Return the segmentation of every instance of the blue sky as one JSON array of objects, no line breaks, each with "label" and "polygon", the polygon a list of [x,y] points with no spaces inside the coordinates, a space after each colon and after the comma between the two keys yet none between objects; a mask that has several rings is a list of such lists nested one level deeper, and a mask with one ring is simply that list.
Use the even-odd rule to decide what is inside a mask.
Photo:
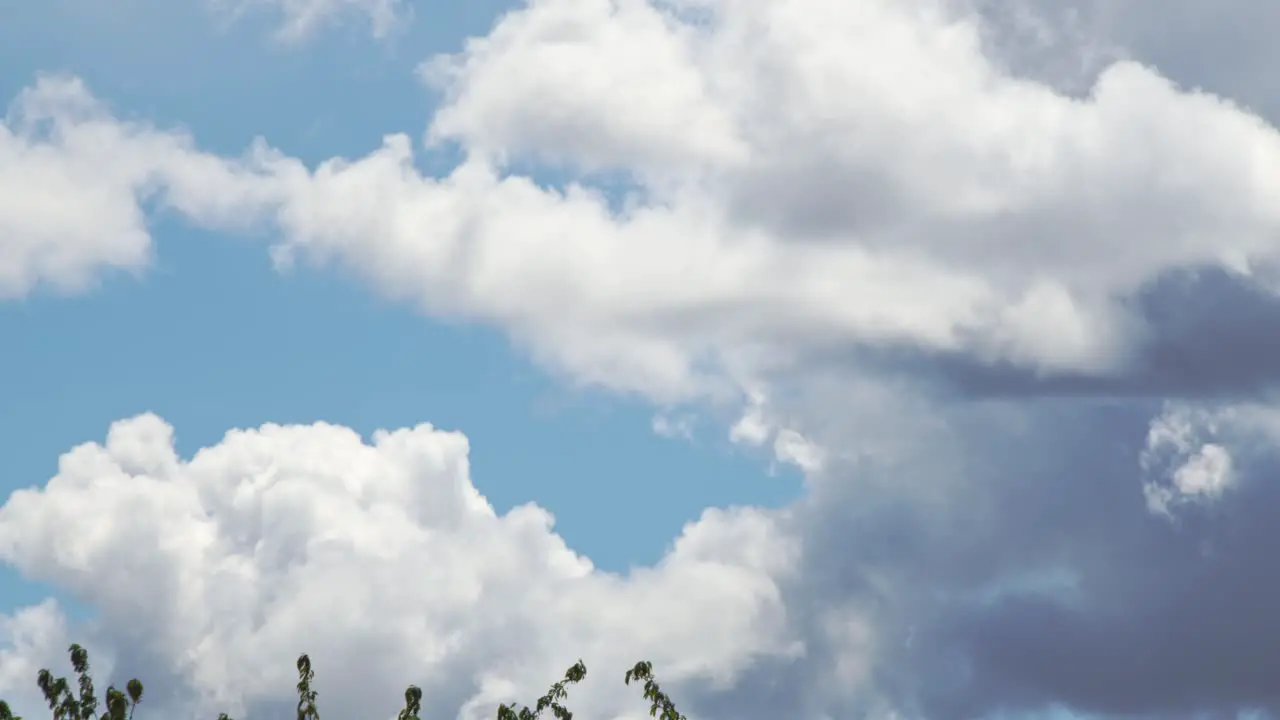
[{"label": "blue sky", "polygon": [[528,0],[518,3],[387,0],[51,0],[5,9],[0,26],[0,380],[0,695],[21,713],[38,712],[31,680],[76,641],[91,648],[101,687],[138,675],[153,693],[138,716],[267,718],[289,710],[292,660],[303,651],[316,660],[325,714],[393,717],[405,684],[419,684],[439,717],[490,718],[497,703],[536,697],[578,657],[592,670],[569,704],[581,717],[628,718],[642,705],[615,682],[638,659],[649,660],[690,719],[1280,718],[1277,530],[1280,466],[1280,174],[1274,11],[1254,2],[1039,0],[1009,3],[927,0]]},{"label": "blue sky", "polygon": [[[186,455],[217,442],[227,430],[276,423],[330,422],[368,433],[425,422],[466,432],[476,450],[473,460],[477,486],[500,511],[531,500],[553,511],[565,540],[602,568],[621,571],[655,561],[683,525],[714,504],[780,504],[799,493],[799,478],[784,468],[773,473],[757,454],[729,445],[722,431],[702,429],[696,442],[661,437],[652,431],[653,406],[558,382],[491,330],[425,318],[410,307],[381,299],[337,272],[303,267],[282,276],[258,248],[239,242],[226,243],[161,212],[152,223],[157,242],[155,267],[142,278],[121,273],[104,276],[91,301],[44,292],[0,307],[0,333],[10,351],[0,357],[0,373],[14,380],[0,409],[0,431],[15,441],[3,461],[4,491],[42,484],[55,473],[58,455],[81,443],[101,440],[111,421],[153,411],[176,425],[178,450]],[[0,29],[0,95],[13,97],[41,73],[70,72],[84,78],[125,115],[187,129],[206,147],[237,155],[258,135],[310,162],[368,152],[389,132],[422,133],[434,99],[415,78],[414,69],[430,53],[456,51],[465,37],[485,30],[503,3],[423,3],[420,19],[383,44],[358,27],[337,27],[300,48],[270,42],[278,18],[268,11],[222,28],[198,5],[138,3],[120,12],[85,11],[84,2],[58,2],[25,7]],[[6,572],[4,595],[12,607],[47,592]],[[428,170],[451,162],[447,148],[421,161]]]}]

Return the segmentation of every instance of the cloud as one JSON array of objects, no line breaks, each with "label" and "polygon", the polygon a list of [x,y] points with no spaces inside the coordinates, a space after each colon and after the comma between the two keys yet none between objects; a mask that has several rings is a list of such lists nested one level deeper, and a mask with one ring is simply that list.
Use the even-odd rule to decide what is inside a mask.
[{"label": "cloud", "polygon": [[[710,510],[689,526],[658,565],[620,576],[598,571],[553,533],[551,515],[531,504],[498,515],[470,481],[467,438],[426,425],[376,434],[367,442],[347,428],[322,424],[238,430],[187,460],[174,454],[172,428],[151,414],[114,423],[104,444],[82,444],[60,458],[58,474],[42,487],[15,492],[0,510],[0,557],[30,577],[54,583],[96,607],[99,622],[89,648],[102,647],[122,671],[175,690],[166,711],[262,716],[288,700],[292,660],[300,651],[312,654],[328,713],[391,713],[406,684],[419,683],[431,705],[474,718],[490,716],[499,702],[530,701],[579,656],[588,657],[593,680],[573,695],[575,709],[607,717],[639,716],[643,700],[621,692],[621,670],[640,659],[652,659],[674,687],[691,678],[725,684],[758,656],[795,654],[778,588],[794,552],[769,513],[753,510]],[[57,608],[47,603],[9,617],[0,671],[3,693],[25,690],[34,678],[33,664],[61,654],[65,633]]]},{"label": "cloud", "polygon": [[[1080,97],[1015,74],[988,58],[980,19],[925,0],[840,7],[821,2],[648,4],[541,0],[504,16],[490,34],[428,64],[427,74],[446,94],[427,137],[461,143],[469,158],[443,179],[419,175],[408,139],[397,135],[363,159],[330,161],[310,170],[283,158],[271,168],[282,189],[277,206],[255,209],[281,229],[278,255],[344,263],[393,295],[414,300],[430,310],[500,325],[549,365],[580,380],[647,394],[665,402],[731,394],[810,365],[814,356],[907,351],[1044,382],[1079,380],[1124,387],[1167,338],[1143,303],[1163,277],[1192,268],[1222,269],[1262,293],[1272,292],[1278,185],[1270,168],[1280,160],[1280,136],[1266,121],[1217,96],[1180,89],[1152,68],[1127,60],[1108,65]],[[511,169],[524,160],[567,168],[577,181],[549,188]],[[580,66],[579,57],[591,57],[590,72],[515,73],[515,68]],[[608,197],[595,184],[604,172],[624,177],[622,198]]]},{"label": "cloud", "polygon": [[[973,482],[958,481],[966,496],[948,496],[965,507],[943,517],[967,516],[968,536],[955,526],[934,531],[946,539],[898,549],[884,563],[900,572],[943,572],[942,577],[900,581],[895,587],[911,596],[911,588],[951,588],[940,598],[921,589],[912,609],[915,624],[914,653],[903,665],[909,678],[953,678],[950,682],[919,681],[927,717],[952,718],[1031,712],[1057,706],[1100,717],[1207,717],[1265,710],[1272,717],[1280,705],[1270,672],[1276,661],[1272,648],[1276,631],[1269,609],[1279,597],[1270,547],[1277,539],[1271,517],[1277,502],[1274,477],[1278,455],[1268,406],[1173,407],[1156,416],[1148,433],[1138,408],[1075,400],[1058,400],[1021,415],[1019,433],[1005,435],[1001,454],[999,435],[976,429],[960,431],[969,448],[962,457]],[[1174,448],[1159,488],[1196,502],[1170,503],[1173,521],[1147,511],[1151,493],[1138,480],[1136,449]],[[1216,455],[1229,455],[1231,484],[1212,494],[1184,478]],[[1211,443],[1205,435],[1210,420],[1218,425]],[[971,410],[961,415],[973,426],[980,422]],[[910,527],[939,527],[936,519]]]},{"label": "cloud", "polygon": [[[1274,569],[1277,446],[1273,405],[1211,405],[1155,412],[1142,403],[1070,398],[931,402],[898,453],[874,437],[868,444],[880,451],[851,460],[839,456],[809,481],[810,494],[790,509],[788,528],[801,539],[794,583],[784,585],[784,596],[808,652],[796,660],[762,659],[725,694],[699,694],[699,708],[710,717],[900,717],[942,719],[1050,716],[1055,709],[1079,717],[1234,717],[1238,713],[1280,708],[1273,681],[1275,627],[1269,610],[1280,596]],[[1159,428],[1175,412],[1220,420],[1213,440],[1232,456],[1233,484],[1217,496],[1174,507],[1176,523],[1148,511],[1140,458],[1151,424]],[[836,660],[856,645],[848,636],[838,643],[826,623],[844,609],[867,631],[858,660],[864,671],[853,692],[841,693]],[[879,412],[888,423],[910,422],[911,412],[883,405]],[[848,425],[829,430],[850,442],[866,441]]]},{"label": "cloud", "polygon": [[[1017,4],[1034,16],[1053,18],[1070,17],[1076,30],[1075,48],[1107,48],[1158,66],[1188,86],[1201,87],[1239,100],[1259,109],[1272,118],[1280,107],[1276,104],[1275,81],[1266,70],[1278,60],[1277,51],[1265,28],[1280,17],[1275,7],[1242,0],[1227,0],[1209,7],[1195,0],[1175,0],[1168,2],[1141,0],[1137,2],[1113,3],[1102,0],[1015,0]],[[1203,52],[1186,52],[1187,40],[1193,40]]]},{"label": "cloud", "polygon": [[409,17],[409,8],[400,0],[207,0],[214,8],[235,18],[255,9],[269,9],[280,14],[282,23],[278,31],[278,37],[286,42],[295,43],[311,38],[322,28],[347,17],[356,16],[368,20],[371,34],[376,38],[384,38]]},{"label": "cloud", "polygon": [[659,436],[674,439],[682,439],[692,441],[694,437],[694,420],[689,416],[672,417],[661,414],[653,416],[651,423],[652,430]]},{"label": "cloud", "polygon": [[[808,495],[786,511],[714,510],[684,533],[661,565],[622,577],[601,574],[562,545],[535,507],[496,516],[463,480],[458,438],[420,427],[364,441],[338,427],[276,428],[240,433],[189,460],[174,457],[162,422],[148,417],[117,427],[105,445],[77,449],[44,491],[17,495],[0,513],[3,555],[121,616],[144,607],[158,628],[144,637],[104,637],[126,666],[157,674],[205,698],[264,708],[279,699],[299,639],[309,640],[341,712],[419,681],[465,715],[538,690],[576,655],[609,668],[648,653],[703,716],[992,718],[1070,708],[1083,714],[1180,718],[1280,708],[1275,688],[1275,491],[1274,350],[1280,136],[1265,118],[1109,46],[1124,26],[1093,19],[1041,43],[1044,65],[1006,35],[1037,26],[990,3],[672,0],[668,3],[532,0],[455,55],[431,59],[422,72],[445,96],[425,140],[460,145],[465,159],[441,178],[421,174],[410,137],[393,134],[367,156],[307,165],[258,145],[236,160],[202,154],[182,136],[70,111],[91,100],[82,89],[48,113],[62,134],[21,136],[27,145],[65,154],[82,146],[58,139],[100,128],[130,175],[88,183],[128,228],[142,228],[146,199],[215,229],[273,228],[277,261],[337,264],[428,313],[495,325],[565,378],[640,394],[663,407],[719,412],[735,436],[805,468]],[[322,609],[300,589],[342,575],[393,590],[376,596],[349,582]],[[85,572],[95,557],[123,565],[145,591]],[[615,713],[616,687],[583,694],[583,712]],[[72,533],[66,520],[75,508],[103,508],[93,533]],[[37,202],[0,214],[42,228]],[[47,247],[72,247],[66,233],[24,233]],[[23,276],[54,282],[60,273],[27,259]],[[131,267],[97,251],[84,268]],[[373,678],[404,660],[415,675]],[[74,177],[93,177],[110,163],[93,161]],[[429,487],[443,493],[432,505],[413,493]]]},{"label": "cloud", "polygon": [[[1269,574],[1277,455],[1275,410],[1266,405],[1169,409],[1153,418],[1140,408],[1067,398],[1030,407],[1023,401],[949,402],[903,393],[901,406],[872,412],[869,434],[829,425],[827,431],[868,444],[876,452],[836,456],[809,475],[809,495],[785,510],[711,509],[683,532],[660,563],[622,576],[598,571],[555,536],[547,511],[530,505],[497,515],[470,482],[465,437],[424,425],[361,438],[349,429],[321,424],[236,431],[186,460],[173,453],[173,429],[152,415],[116,423],[103,444],[83,444],[62,457],[57,475],[42,487],[15,493],[0,511],[0,558],[98,608],[89,645],[108,672],[142,676],[171,694],[156,699],[156,712],[235,712],[252,720],[285,707],[292,655],[311,652],[329,712],[392,712],[402,685],[416,681],[445,715],[486,716],[497,702],[530,697],[577,656],[589,660],[592,681],[573,695],[575,710],[603,717],[634,717],[641,706],[615,683],[627,661],[652,658],[691,717],[995,717],[1000,712],[1035,714],[1054,704],[1097,716],[1152,713],[1172,717],[1278,704],[1266,667],[1274,666],[1265,611],[1280,595]],[[1174,524],[1148,513],[1139,451],[1176,424],[1176,416],[1217,419],[1215,441],[1231,454],[1239,483]],[[67,634],[54,605],[20,612],[27,627],[53,627],[58,632],[13,631],[0,676],[29,683],[28,669],[58,656]],[[914,428],[898,451],[874,433],[901,435],[900,422]]]},{"label": "cloud", "polygon": [[824,450],[803,436],[800,432],[786,426],[771,415],[768,402],[760,390],[749,393],[749,403],[741,416],[729,429],[729,438],[732,442],[754,446],[763,446],[772,438],[773,455],[776,461],[791,464],[809,473],[814,473],[822,469]]},{"label": "cloud", "polygon": [[[441,179],[418,173],[410,140],[397,134],[362,159],[332,159],[312,169],[260,146],[239,162],[201,157],[230,180],[221,194],[169,187],[166,199],[204,224],[266,222],[278,227],[277,258],[343,263],[391,295],[415,301],[430,312],[499,325],[549,366],[577,380],[645,394],[663,403],[741,396],[748,387],[795,375],[818,357],[904,351],[1013,379],[1140,387],[1132,378],[1167,337],[1143,302],[1164,277],[1191,268],[1222,268],[1259,293],[1272,293],[1280,187],[1269,167],[1280,165],[1280,136],[1267,122],[1220,97],[1180,89],[1152,68],[1126,60],[1107,65],[1085,95],[1075,95],[1012,73],[989,57],[983,16],[926,0],[838,7],[814,0],[761,3],[614,3],[540,0],[503,16],[488,35],[424,66],[447,98],[431,122],[429,140],[460,142],[468,158]],[[573,181],[551,188],[512,169],[524,160],[567,168]],[[112,206],[133,217],[130,267],[143,263],[137,204],[121,192]],[[602,172],[624,177],[621,199],[597,187]],[[158,179],[194,188],[179,172]]]},{"label": "cloud", "polygon": [[147,209],[198,200],[199,208],[188,213],[194,217],[224,206],[241,207],[258,189],[236,164],[198,151],[186,134],[117,119],[77,78],[47,75],[17,96],[0,128],[0,299],[20,298],[41,286],[65,293],[80,293],[90,288],[109,270],[138,274],[148,266],[154,252],[147,226]]},{"label": "cloud", "polygon": [[[1149,508],[1154,512],[1168,514],[1173,503],[1206,499],[1211,500],[1221,495],[1232,481],[1232,459],[1228,451],[1220,444],[1199,441],[1196,435],[1203,430],[1213,434],[1216,424],[1212,418],[1195,417],[1183,409],[1170,409],[1152,422],[1141,459],[1143,469],[1154,474],[1162,470],[1164,477],[1148,482],[1144,487]],[[1158,480],[1168,480],[1169,484],[1163,484]]]},{"label": "cloud", "polygon": [[1280,415],[1271,403],[1252,401],[1233,403],[1168,403],[1161,414],[1151,421],[1140,460],[1141,468],[1149,476],[1144,488],[1150,510],[1167,516],[1175,506],[1196,503],[1210,506],[1220,501],[1225,493],[1235,490],[1239,478],[1235,470],[1235,456],[1244,455],[1253,463],[1280,444]]}]

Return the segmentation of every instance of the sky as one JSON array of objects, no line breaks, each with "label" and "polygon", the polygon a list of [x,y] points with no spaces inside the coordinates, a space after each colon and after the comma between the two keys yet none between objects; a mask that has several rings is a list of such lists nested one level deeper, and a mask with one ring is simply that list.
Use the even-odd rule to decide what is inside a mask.
[{"label": "sky", "polygon": [[1280,523],[1280,112],[1274,8],[1246,0],[552,0],[444,2],[440,0],[51,0],[0,9],[0,484],[0,695],[20,714],[39,713],[38,669],[65,671],[68,644],[87,646],[101,687],[139,676],[148,688],[138,716],[259,719],[291,712],[295,657],[312,656],[322,713],[394,718],[406,684],[422,687],[426,718],[491,718],[499,703],[532,702],[579,657],[589,670],[568,701],[581,717],[640,719],[649,709],[622,672],[645,659],[690,720],[1265,718],[1280,716]]}]

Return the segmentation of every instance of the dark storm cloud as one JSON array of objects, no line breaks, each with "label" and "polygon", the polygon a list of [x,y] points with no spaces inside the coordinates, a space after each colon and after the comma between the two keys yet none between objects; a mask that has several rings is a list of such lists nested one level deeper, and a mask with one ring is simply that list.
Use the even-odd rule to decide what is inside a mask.
[{"label": "dark storm cloud", "polygon": [[1070,482],[1044,467],[1048,490],[1038,502],[1010,501],[1006,513],[1017,514],[1051,501],[1053,494],[1074,498],[1041,515],[1042,526],[1032,533],[1009,532],[1006,542],[1043,546],[1048,535],[1066,538],[1070,566],[1080,583],[1067,598],[1046,593],[1011,593],[991,603],[941,613],[934,626],[936,645],[959,649],[971,664],[973,679],[963,692],[934,699],[935,716],[968,717],[1018,698],[1025,708],[1057,702],[1105,715],[1170,717],[1280,706],[1280,527],[1280,484],[1274,482],[1280,459],[1273,455],[1245,460],[1242,485],[1213,507],[1172,524],[1146,514],[1141,504],[1122,496],[1138,484],[1131,466],[1078,461]]},{"label": "dark storm cloud", "polygon": [[[1096,717],[1234,717],[1239,710],[1280,706],[1280,485],[1280,454],[1264,449],[1234,450],[1243,482],[1211,507],[1194,507],[1174,521],[1151,514],[1145,505],[1138,459],[1155,406],[1141,399],[1122,404],[1078,398],[1021,399],[1016,402],[957,402],[939,407],[946,430],[937,432],[931,452],[887,462],[836,468],[791,518],[804,539],[803,584],[786,589],[809,652],[795,661],[764,662],[729,691],[697,697],[697,709],[712,717],[739,717],[746,709],[862,718],[879,707],[905,709],[930,720],[965,720],[1009,714],[1019,718],[1063,706]],[[857,607],[875,620],[877,660],[866,688],[820,708],[810,706],[833,693],[818,691],[838,683],[839,644],[821,618],[846,607]]]},{"label": "dark storm cloud", "polygon": [[1169,394],[1215,394],[1250,393],[1273,386],[1280,377],[1280,297],[1243,277],[1213,268],[1165,276],[1144,290],[1138,299],[1140,312],[1151,333],[1128,383],[1139,386],[1144,382]]}]

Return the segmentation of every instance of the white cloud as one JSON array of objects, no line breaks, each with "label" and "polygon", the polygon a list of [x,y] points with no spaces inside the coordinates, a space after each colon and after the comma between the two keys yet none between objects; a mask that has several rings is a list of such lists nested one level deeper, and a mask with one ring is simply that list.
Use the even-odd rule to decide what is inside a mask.
[{"label": "white cloud", "polygon": [[796,431],[784,428],[777,433],[774,444],[774,453],[778,461],[791,464],[807,472],[812,473],[821,470],[823,463],[823,449]]},{"label": "white cloud", "polygon": [[[392,295],[416,300],[432,312],[460,315],[502,326],[542,359],[580,380],[646,393],[662,402],[730,396],[823,353],[903,345],[1041,372],[1111,373],[1123,367],[1142,338],[1142,323],[1121,300],[1169,270],[1197,263],[1230,263],[1234,268],[1277,258],[1280,135],[1265,122],[1220,98],[1177,89],[1152,69],[1125,61],[1106,67],[1089,97],[1077,98],[1006,72],[985,57],[976,19],[924,0],[843,4],[806,0],[661,4],[539,0],[505,16],[490,35],[429,66],[449,98],[434,119],[431,137],[457,139],[472,156],[442,180],[418,174],[408,139],[395,135],[366,158],[324,163],[313,171],[282,157],[258,168],[275,179],[278,199],[225,211],[234,218],[263,212],[283,230],[277,255],[343,262]],[[502,169],[504,160],[527,156],[589,170],[610,169],[630,174],[636,186],[620,211],[590,187],[545,188]],[[515,72],[549,59],[582,72]],[[193,198],[189,210],[209,211]]]},{"label": "white cloud", "polygon": [[1174,484],[1183,495],[1201,495],[1211,497],[1219,496],[1231,481],[1231,457],[1225,448],[1220,445],[1208,443],[1203,446],[1176,470],[1173,477]]},{"label": "white cloud", "polygon": [[1210,501],[1220,497],[1233,480],[1232,459],[1228,451],[1221,445],[1209,443],[1203,445],[1184,459],[1181,464],[1174,468],[1167,478],[1172,484],[1166,484],[1156,481],[1148,481],[1143,488],[1148,508],[1153,513],[1170,516],[1176,506],[1195,501]]},{"label": "white cloud", "polygon": [[678,438],[686,440],[692,440],[694,435],[694,419],[688,415],[678,416],[672,416],[664,414],[658,414],[653,417],[651,425],[654,432],[660,436],[673,439]]},{"label": "white cloud", "polygon": [[279,13],[282,19],[278,34],[280,39],[290,42],[297,42],[311,37],[324,26],[350,16],[358,16],[367,20],[372,34],[377,38],[385,37],[399,24],[407,19],[409,10],[401,0],[207,0],[213,7],[234,17],[255,9],[270,9]]},{"label": "white cloud", "polygon": [[1232,458],[1221,445],[1200,442],[1203,435],[1213,435],[1218,425],[1213,414],[1182,406],[1171,406],[1150,422],[1145,446],[1139,459],[1142,470],[1148,477],[1143,487],[1148,509],[1153,513],[1170,516],[1175,506],[1198,500],[1208,500],[1221,494],[1229,478]]},{"label": "white cloud", "polygon": [[759,389],[748,392],[748,403],[742,414],[729,430],[730,442],[760,447],[773,439],[772,449],[775,462],[790,464],[808,473],[816,473],[822,468],[825,452],[819,445],[791,427],[787,427],[771,416],[768,407],[768,401]]},{"label": "white cloud", "polygon": [[[405,685],[418,682],[434,703],[470,708],[462,717],[488,717],[500,702],[531,701],[577,657],[587,657],[593,680],[573,695],[575,710],[604,717],[639,716],[644,701],[620,688],[621,670],[638,659],[650,659],[673,685],[691,678],[723,684],[759,655],[789,656],[800,651],[791,635],[778,584],[787,579],[796,550],[768,512],[753,510],[709,510],[686,530],[658,565],[620,576],[597,571],[551,531],[551,515],[532,504],[498,515],[470,482],[466,437],[425,426],[375,434],[369,444],[349,429],[321,424],[234,431],[188,460],[174,455],[172,429],[156,416],[146,415],[113,424],[105,444],[82,444],[60,458],[58,475],[41,488],[15,492],[0,511],[0,557],[29,576],[57,584],[96,607],[102,620],[96,645],[115,653],[134,648],[129,671],[198,699],[198,712],[261,710],[264,702],[288,697],[293,656],[305,650],[315,661],[324,703],[333,714],[392,713]],[[33,632],[63,636],[59,614],[48,604],[10,617],[0,669],[0,695],[26,690],[34,678],[32,662],[48,662],[49,642],[35,642]]]},{"label": "white cloud", "polygon": [[42,284],[61,292],[84,292],[107,270],[137,273],[148,267],[153,250],[145,209],[152,202],[176,204],[194,216],[243,206],[258,189],[236,164],[197,151],[183,133],[161,131],[144,124],[119,120],[74,77],[44,77],[17,97],[0,129],[0,299],[22,297]]},{"label": "white cloud", "polygon": [[[46,141],[34,137],[47,114],[41,111],[51,103],[65,102],[68,111],[93,113],[94,107],[83,93],[83,85],[73,81],[44,82],[40,87],[24,92],[16,102],[9,122],[0,126],[0,295],[7,297],[22,296],[43,279],[65,290],[82,290],[100,267],[136,270],[145,266],[150,256],[150,241],[137,197],[147,180],[147,168],[132,161],[142,150],[132,146],[119,158],[101,157],[104,147],[88,138],[75,144],[55,137]],[[113,168],[112,159],[126,161]],[[132,139],[118,138],[127,146]]]},{"label": "white cloud", "polygon": [[764,400],[763,394],[759,390],[749,393],[750,402],[739,419],[730,427],[729,438],[732,442],[758,446],[764,444],[768,439],[772,431],[769,421],[765,418]]},{"label": "white cloud", "polygon": [[[818,0],[674,3],[537,0],[504,16],[489,35],[429,64],[448,97],[432,123],[431,137],[459,140],[471,157],[442,179],[420,175],[407,137],[390,135],[381,149],[353,161],[334,159],[313,169],[258,148],[245,163],[217,167],[227,184],[215,194],[180,171],[195,153],[185,145],[167,164],[145,164],[172,205],[206,223],[270,220],[281,230],[276,257],[342,262],[389,294],[418,302],[429,311],[500,325],[540,359],[581,381],[641,392],[667,404],[701,397],[734,398],[821,355],[904,345],[1037,372],[1112,373],[1123,368],[1143,336],[1141,322],[1121,300],[1168,270],[1198,263],[1248,264],[1278,257],[1280,135],[1266,123],[1216,96],[1179,90],[1150,68],[1124,61],[1109,66],[1083,100],[1010,74],[984,56],[978,19],[929,0],[835,4]],[[519,157],[631,174],[635,188],[620,210],[587,184],[552,190],[502,168]],[[133,184],[119,180],[108,204],[120,217],[127,254],[78,254],[102,264],[142,265],[146,247]],[[583,68],[581,72],[516,72],[534,66]]]},{"label": "white cloud", "polygon": [[[698,69],[695,58],[700,52],[698,33],[646,2],[587,1],[575,3],[534,3],[527,9],[505,15],[484,38],[473,38],[459,56],[438,56],[421,68],[423,78],[451,94],[451,100],[436,116],[428,133],[431,140],[459,139],[473,152],[502,155],[510,153],[531,154],[556,163],[569,158],[591,169],[638,166],[664,173],[705,163],[742,161],[747,151],[729,115],[710,97],[709,79]],[[540,105],[546,111],[530,116],[527,107]]]},{"label": "white cloud", "polygon": [[1280,445],[1280,410],[1273,404],[1258,402],[1232,403],[1168,403],[1161,414],[1151,420],[1139,462],[1145,477],[1144,492],[1150,511],[1170,516],[1177,507],[1193,503],[1210,503],[1219,499],[1237,484],[1236,455],[1255,455]]}]

